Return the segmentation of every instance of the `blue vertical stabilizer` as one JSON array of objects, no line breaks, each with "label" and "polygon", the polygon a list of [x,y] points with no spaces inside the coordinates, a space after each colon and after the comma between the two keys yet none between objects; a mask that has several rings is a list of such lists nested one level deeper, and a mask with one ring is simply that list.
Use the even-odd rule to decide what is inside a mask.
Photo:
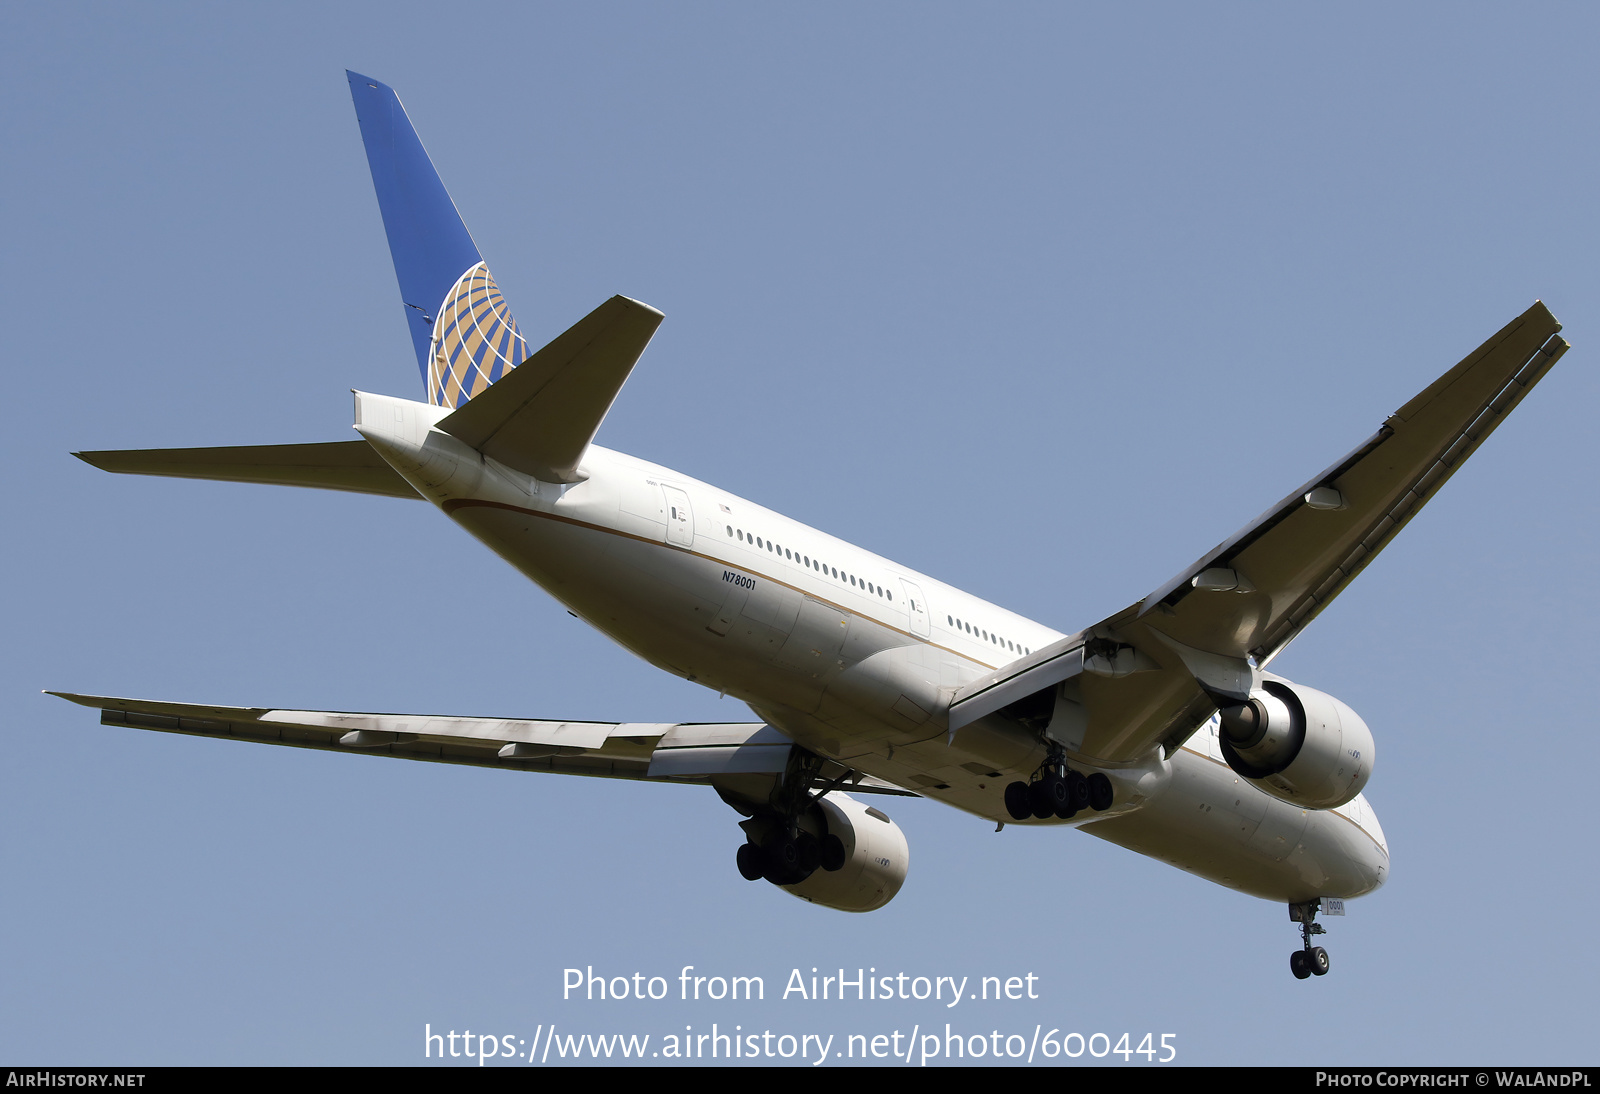
[{"label": "blue vertical stabilizer", "polygon": [[347,74],[414,345],[431,404],[458,407],[528,356],[526,346],[489,271],[392,88],[348,70]]}]

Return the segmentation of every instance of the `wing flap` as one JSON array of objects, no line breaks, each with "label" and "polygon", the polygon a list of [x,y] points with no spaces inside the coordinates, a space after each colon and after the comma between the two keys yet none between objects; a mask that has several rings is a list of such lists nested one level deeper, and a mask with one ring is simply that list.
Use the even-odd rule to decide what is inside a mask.
[{"label": "wing flap", "polygon": [[351,732],[410,736],[455,741],[543,745],[584,750],[602,750],[610,737],[659,737],[669,726],[583,722],[562,722],[434,716],[412,716],[303,711],[271,710],[258,717],[260,722],[302,728],[322,728],[342,734]]},{"label": "wing flap", "polygon": [[955,694],[948,716],[948,727],[951,734],[988,715],[1054,686],[1082,672],[1084,662],[1083,639],[1082,635],[1073,635],[999,668],[965,685]]},{"label": "wing flap", "polygon": [[73,454],[98,469],[116,473],[308,487],[413,499],[421,497],[365,440],[279,445],[165,449],[89,451]]},{"label": "wing flap", "polygon": [[740,725],[671,726],[657,743],[651,758],[649,773],[652,777],[723,774],[783,774],[788,763],[792,742],[779,731],[769,726],[752,727]]},{"label": "wing flap", "polygon": [[497,461],[546,482],[565,483],[577,482],[577,467],[611,405],[664,317],[651,307],[619,295],[607,301],[481,393],[437,423],[437,427]]}]

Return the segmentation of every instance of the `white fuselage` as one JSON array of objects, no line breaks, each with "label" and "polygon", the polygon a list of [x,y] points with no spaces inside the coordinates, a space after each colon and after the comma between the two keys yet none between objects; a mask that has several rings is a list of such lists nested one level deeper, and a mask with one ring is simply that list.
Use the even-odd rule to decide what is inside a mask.
[{"label": "white fuselage", "polygon": [[[577,485],[553,486],[504,467],[431,427],[448,410],[405,400],[358,394],[356,427],[419,492],[577,615],[659,668],[744,700],[767,722],[812,751],[979,816],[1010,823],[1002,795],[1008,781],[1028,778],[1044,754],[1021,747],[972,755],[951,746],[944,714],[954,693],[965,684],[1065,635],[695,479],[597,446],[588,448]],[[1156,751],[1141,764],[1101,766],[1117,786],[1116,807],[1071,821],[1025,822],[1071,825],[1227,886],[1275,901],[1360,896],[1386,880],[1389,854],[1375,815],[1361,796],[1334,810],[1305,810],[1274,798],[1237,776],[1222,759],[1214,718],[1168,760]]]}]

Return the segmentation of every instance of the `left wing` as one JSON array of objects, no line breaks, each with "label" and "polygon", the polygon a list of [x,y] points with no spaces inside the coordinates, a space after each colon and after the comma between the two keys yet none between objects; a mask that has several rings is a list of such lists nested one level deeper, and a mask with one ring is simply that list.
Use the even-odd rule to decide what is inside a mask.
[{"label": "left wing", "polygon": [[[761,723],[610,723],[290,710],[173,703],[50,692],[71,702],[101,710],[101,724],[329,751],[366,753],[427,761],[624,779],[712,784],[746,798],[762,784],[737,776],[779,776],[786,770],[794,743],[776,729]],[[912,796],[910,792],[828,761],[819,772],[819,778],[848,782],[852,791]]]}]

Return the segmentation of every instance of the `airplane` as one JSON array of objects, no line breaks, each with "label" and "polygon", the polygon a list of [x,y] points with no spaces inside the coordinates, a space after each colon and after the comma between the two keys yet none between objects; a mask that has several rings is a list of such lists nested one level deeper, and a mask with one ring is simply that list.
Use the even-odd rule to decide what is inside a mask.
[{"label": "airplane", "polygon": [[600,424],[664,317],[645,303],[616,295],[533,353],[392,88],[351,71],[347,75],[424,387],[424,401],[355,392],[355,439],[313,444],[80,452],[78,458],[109,472],[311,487],[427,501],[600,632],[661,669],[744,701],[757,719],[741,723],[621,723],[319,711],[164,702],[52,692],[98,711],[104,725],[417,760],[711,787],[739,816],[738,872],[834,910],[870,912],[892,901],[908,876],[908,839],[882,808],[892,797],[925,796],[997,824],[1072,827],[1255,897],[1285,904],[1301,936],[1290,967],[1298,980],[1330,971],[1318,921],[1388,880],[1389,845],[1363,790],[1374,767],[1374,737],[1363,719],[1338,699],[1269,671],[1270,662],[1367,566],[1569,348],[1548,308],[1537,301],[1388,418],[1356,447],[1127,609],[1065,634],[691,477],[592,443]]}]

